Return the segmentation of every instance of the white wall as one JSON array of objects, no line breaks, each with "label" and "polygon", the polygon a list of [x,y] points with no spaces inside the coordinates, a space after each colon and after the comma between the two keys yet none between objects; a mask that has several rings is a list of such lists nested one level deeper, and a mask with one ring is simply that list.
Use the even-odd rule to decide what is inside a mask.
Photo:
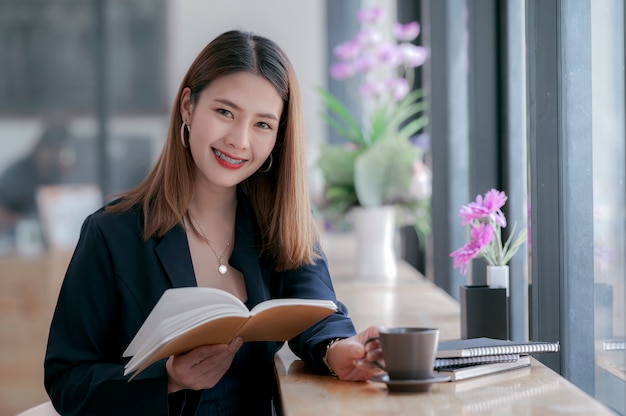
[{"label": "white wall", "polygon": [[200,51],[216,36],[228,30],[237,29],[251,31],[274,40],[288,55],[296,71],[302,92],[308,148],[307,154],[310,167],[317,158],[319,143],[325,139],[325,126],[320,118],[321,102],[314,90],[315,87],[324,86],[327,70],[326,56],[325,1],[271,0],[256,1],[246,0],[231,0],[224,2],[201,0],[168,0],[167,79],[168,100],[172,102],[187,69]]}]

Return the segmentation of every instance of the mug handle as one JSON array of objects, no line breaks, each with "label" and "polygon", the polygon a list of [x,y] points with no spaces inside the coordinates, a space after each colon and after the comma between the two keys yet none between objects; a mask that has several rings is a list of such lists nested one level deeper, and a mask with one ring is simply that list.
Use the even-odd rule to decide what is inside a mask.
[{"label": "mug handle", "polygon": [[[380,337],[376,336],[377,337],[371,337],[367,339],[364,343],[364,347],[370,342],[380,340]],[[387,371],[385,367],[377,361],[372,361],[374,362],[370,362],[379,368],[384,371]]]}]

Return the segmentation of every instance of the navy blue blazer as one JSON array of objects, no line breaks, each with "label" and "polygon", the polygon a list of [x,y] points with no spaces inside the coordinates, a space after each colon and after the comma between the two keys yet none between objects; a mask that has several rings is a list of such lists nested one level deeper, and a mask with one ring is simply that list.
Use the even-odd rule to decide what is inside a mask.
[{"label": "navy blue blazer", "polygon": [[[166,288],[197,286],[185,232],[181,226],[176,226],[161,238],[142,239],[143,220],[138,209],[114,215],[101,209],[85,219],[78,243],[66,273],[51,325],[44,365],[45,370],[44,385],[57,411],[64,415],[130,414],[141,415],[195,414],[198,408],[205,408],[202,414],[237,414],[242,403],[253,403],[255,399],[262,400],[272,394],[269,387],[273,382],[273,356],[283,344],[272,342],[246,343],[238,353],[226,375],[214,388],[200,392],[185,391],[168,396],[165,360],[157,362],[129,382],[122,370],[127,360],[122,354]],[[280,273],[275,272],[267,259],[259,258],[257,249],[258,231],[249,202],[240,191],[237,210],[234,248],[229,264],[243,273],[248,297],[248,308],[270,298],[291,297],[329,299],[337,302],[339,311],[289,341],[291,349],[318,373],[327,371],[321,360],[324,345],[332,338],[353,336],[355,330],[344,306],[336,299],[325,256],[312,265]]]}]

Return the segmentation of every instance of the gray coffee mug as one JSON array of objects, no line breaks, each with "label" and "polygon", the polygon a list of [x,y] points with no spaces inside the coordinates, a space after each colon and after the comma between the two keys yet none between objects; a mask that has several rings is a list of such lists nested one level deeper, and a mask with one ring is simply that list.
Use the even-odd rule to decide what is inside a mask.
[{"label": "gray coffee mug", "polygon": [[390,380],[420,380],[429,379],[434,376],[434,366],[438,345],[439,329],[433,328],[411,327],[393,327],[379,329],[379,336],[368,339],[366,344],[379,338],[385,364],[376,363],[379,367],[387,372]]}]

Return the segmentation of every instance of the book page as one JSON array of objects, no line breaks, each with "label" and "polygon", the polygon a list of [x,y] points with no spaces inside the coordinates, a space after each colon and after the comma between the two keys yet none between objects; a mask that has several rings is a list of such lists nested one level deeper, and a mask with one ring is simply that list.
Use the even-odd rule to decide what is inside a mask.
[{"label": "book page", "polygon": [[249,319],[241,329],[237,335],[242,337],[245,341],[284,341],[289,340],[308,328],[336,311],[336,305],[331,302],[334,308],[328,306],[320,307],[315,304],[292,304],[288,303],[283,305],[275,306],[269,309],[258,310]]},{"label": "book page", "polygon": [[241,311],[237,308],[226,305],[207,305],[207,306],[182,313],[176,316],[164,319],[154,330],[151,334],[145,338],[140,346],[134,355],[141,357],[154,353],[158,349],[167,343],[199,326],[222,317],[234,317],[247,318],[248,314]]},{"label": "book page", "polygon": [[[230,293],[218,289],[202,287],[186,287],[182,288],[169,289],[165,291],[123,354],[124,357],[132,356],[137,354],[140,345],[145,344],[148,338],[150,338],[159,325],[162,325],[163,321],[192,310],[198,310],[212,304],[212,308],[222,308],[221,304],[231,305],[247,315],[249,312],[246,306],[240,300]],[[232,312],[232,307],[228,309]]]},{"label": "book page", "polygon": [[310,305],[319,307],[326,308],[336,311],[337,307],[333,301],[327,300],[308,299],[296,298],[279,298],[277,299],[272,299],[264,301],[254,306],[250,312],[251,315],[255,315],[267,309],[273,308],[282,305]]},{"label": "book page", "polygon": [[203,345],[227,343],[236,336],[236,334],[247,318],[243,317],[223,317],[223,318],[205,323],[194,328],[172,340],[169,339],[159,342],[156,347],[142,355],[135,355],[127,364],[125,370],[125,375],[137,370],[137,374],[148,366],[161,359],[174,355],[183,354],[195,348]]}]

